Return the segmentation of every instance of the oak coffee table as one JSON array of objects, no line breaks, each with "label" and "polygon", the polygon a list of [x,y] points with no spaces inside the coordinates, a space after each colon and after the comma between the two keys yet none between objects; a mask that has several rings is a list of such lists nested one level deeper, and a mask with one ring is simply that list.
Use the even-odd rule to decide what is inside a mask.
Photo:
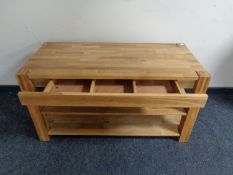
[{"label": "oak coffee table", "polygon": [[29,111],[39,138],[42,141],[48,141],[52,135],[84,135],[107,136],[162,136],[177,137],[180,143],[188,141],[200,109],[205,106],[208,97],[206,93],[210,79],[210,75],[195,58],[184,44],[134,44],[112,43],[63,43],[47,42],[37,51],[17,73],[17,79],[21,90],[18,94],[22,105],[26,105]]}]

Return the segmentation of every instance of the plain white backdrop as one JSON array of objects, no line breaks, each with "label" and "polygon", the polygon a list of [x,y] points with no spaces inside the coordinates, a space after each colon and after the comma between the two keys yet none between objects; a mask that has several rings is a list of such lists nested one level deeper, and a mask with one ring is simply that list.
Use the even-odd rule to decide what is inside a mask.
[{"label": "plain white backdrop", "polygon": [[233,86],[233,0],[0,0],[0,85],[9,85],[16,84],[15,78],[15,74],[18,68],[40,47],[43,42],[50,41],[65,41],[120,42],[128,42],[181,43],[186,43],[193,53],[198,59],[213,76],[211,86],[218,87],[228,87]]}]

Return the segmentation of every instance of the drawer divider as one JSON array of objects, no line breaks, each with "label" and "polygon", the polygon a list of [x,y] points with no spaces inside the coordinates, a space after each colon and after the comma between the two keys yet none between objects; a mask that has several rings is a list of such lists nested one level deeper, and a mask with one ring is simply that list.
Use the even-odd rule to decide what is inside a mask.
[{"label": "drawer divider", "polygon": [[45,88],[43,92],[47,93],[51,92],[52,89],[55,85],[54,80],[50,80]]},{"label": "drawer divider", "polygon": [[185,94],[186,94],[185,89],[184,91],[184,87],[183,89],[178,82],[179,81],[170,81],[170,83],[172,87],[175,91],[176,93]]},{"label": "drawer divider", "polygon": [[134,80],[132,80],[133,92],[133,93],[137,93],[136,81]]},{"label": "drawer divider", "polygon": [[90,93],[94,93],[95,91],[95,84],[96,80],[92,80],[91,83],[90,89]]}]

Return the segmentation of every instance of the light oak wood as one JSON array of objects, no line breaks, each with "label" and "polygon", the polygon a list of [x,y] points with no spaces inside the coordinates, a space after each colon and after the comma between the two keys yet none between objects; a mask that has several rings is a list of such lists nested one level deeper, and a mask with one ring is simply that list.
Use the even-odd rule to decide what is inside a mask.
[{"label": "light oak wood", "polygon": [[[192,130],[197,119],[198,115],[200,109],[198,108],[190,108],[186,111],[188,111],[187,116],[183,116],[180,123],[179,130],[181,134],[180,138],[179,139],[180,142],[186,142],[189,140]],[[201,94],[206,93],[210,80],[210,75],[206,72],[200,71],[196,73],[200,76],[199,77],[198,82],[197,80],[193,89],[193,92],[199,94]]]},{"label": "light oak wood", "polygon": [[133,91],[133,89],[131,81],[123,80],[96,80],[95,87],[95,93],[132,93]]},{"label": "light oak wood", "polygon": [[46,118],[50,124],[49,131],[49,135],[100,135],[123,136],[179,136],[178,127],[180,120],[180,116],[173,117],[163,116],[159,116],[155,117],[151,116],[146,116],[143,118],[139,116],[96,116],[85,117],[79,116],[73,117],[75,116],[68,116],[64,117],[56,116],[46,116]]},{"label": "light oak wood", "polygon": [[197,80],[194,86],[193,91],[195,93],[201,94],[202,93],[206,93],[206,92],[208,88],[208,84],[209,86],[210,80],[211,78],[209,73],[205,71],[198,71],[197,73],[199,77],[198,82]]},{"label": "light oak wood", "polygon": [[[29,105],[27,107],[28,109],[33,122],[39,138],[42,141],[48,141],[50,138],[48,134],[48,131],[44,120],[41,115],[40,110],[41,109],[37,106],[33,106]],[[26,69],[22,68],[17,74],[16,76],[17,80],[20,85],[21,90],[22,92],[31,91],[35,91],[36,89],[33,85],[33,84],[28,77],[26,73],[27,72]]]},{"label": "light oak wood", "polygon": [[198,77],[195,72],[191,71],[188,69],[176,69],[170,68],[172,69],[153,69],[145,71],[141,71],[137,69],[129,70],[131,69],[122,69],[118,71],[116,71],[113,69],[109,70],[104,69],[99,71],[90,69],[91,70],[83,69],[53,69],[52,74],[50,69],[48,68],[40,69],[34,68],[28,73],[30,78],[33,79],[41,79],[39,78],[46,79],[61,79],[59,78],[66,79],[76,79],[78,75],[80,80],[81,79],[127,79],[129,80],[134,79],[155,80],[162,80],[160,79],[167,80],[191,80],[196,80]]},{"label": "light oak wood", "polygon": [[185,90],[184,89],[179,83],[178,81],[170,81],[170,83],[174,92],[182,94],[186,94]]},{"label": "light oak wood", "polygon": [[138,80],[137,82],[136,80],[136,85],[137,93],[158,93],[162,94],[173,93],[175,92],[171,85],[169,81],[162,81],[148,80],[150,81],[146,80]]},{"label": "light oak wood", "polygon": [[51,92],[55,85],[53,80],[50,80],[45,88],[43,92]]},{"label": "light oak wood", "polygon": [[77,77],[84,79],[129,79],[174,80],[197,80],[198,78],[196,71],[205,69],[201,65],[195,58],[185,45],[167,44],[124,44],[102,43],[45,43],[29,61],[26,66],[30,70],[28,73],[29,77],[33,79],[77,79]]},{"label": "light oak wood", "polygon": [[98,93],[94,94],[86,93],[61,92],[54,93],[32,92],[19,92],[18,96],[19,96],[22,105],[48,106],[95,106],[124,107],[122,106],[129,107],[177,107],[204,107],[207,99],[207,95],[203,94],[139,94],[105,93]]},{"label": "light oak wood", "polygon": [[192,89],[194,86],[195,81],[184,81],[180,80],[182,81],[178,81],[179,85],[183,87],[183,88],[187,88]]},{"label": "light oak wood", "polygon": [[90,90],[91,93],[94,93],[95,91],[95,81],[97,80],[92,80]]},{"label": "light oak wood", "polygon": [[27,69],[23,67],[17,72],[16,77],[16,79],[20,87],[21,91],[35,91],[36,89],[33,84],[31,80],[28,77],[27,72],[28,74],[28,69]]},{"label": "light oak wood", "polygon": [[62,115],[111,115],[119,115],[117,116],[125,115],[139,115],[137,116],[144,115],[154,115],[156,118],[156,115],[187,115],[186,111],[182,108],[154,108],[144,107],[146,108],[138,107],[69,107],[71,106],[65,107],[46,106],[42,108],[41,113],[44,115],[55,115],[53,116]]},{"label": "light oak wood", "polygon": [[90,92],[91,82],[91,80],[57,80],[53,87],[51,88],[50,92]]},{"label": "light oak wood", "polygon": [[31,106],[27,106],[29,111],[35,127],[41,141],[47,141],[51,138],[49,138],[47,128],[44,120],[41,116],[41,114],[39,108],[40,107]]},{"label": "light oak wood", "polygon": [[136,81],[134,80],[132,81],[133,91],[135,93],[137,93]]},{"label": "light oak wood", "polygon": [[[187,142],[190,136],[196,120],[199,110],[205,105],[207,98],[206,92],[210,79],[210,75],[196,59],[184,44],[155,44],[151,43],[145,44],[133,43],[131,44],[123,43],[57,43],[45,43],[17,73],[16,77],[21,89],[19,96],[22,105],[27,105],[40,140],[45,141],[49,141],[49,135],[101,135],[124,136],[178,136],[180,142]],[[186,93],[185,88],[192,88],[194,93]],[[81,124],[79,118],[82,117]]]},{"label": "light oak wood", "polygon": [[200,109],[198,108],[189,108],[188,111],[187,116],[184,116],[181,120],[181,122],[179,128],[178,128],[180,131],[181,137],[180,135],[179,142],[186,142],[188,141],[195,123],[197,119],[198,114]]}]

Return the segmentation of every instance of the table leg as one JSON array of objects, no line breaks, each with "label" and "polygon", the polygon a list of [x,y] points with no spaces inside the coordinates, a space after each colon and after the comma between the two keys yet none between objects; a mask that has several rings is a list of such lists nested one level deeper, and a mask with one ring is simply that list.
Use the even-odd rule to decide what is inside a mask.
[{"label": "table leg", "polygon": [[[179,128],[178,128],[180,132],[179,142],[188,142],[189,139],[193,128],[199,112],[200,108],[189,108],[187,111],[187,115],[182,117]],[[210,75],[206,72],[200,71],[196,73],[198,74],[199,78],[196,82],[193,88],[193,92],[201,94],[202,93],[206,93],[210,80]]]},{"label": "table leg", "polygon": [[[40,108],[37,106],[27,106],[28,109],[33,122],[36,129],[37,134],[41,142],[42,141],[49,141],[50,137],[49,137],[47,128],[45,124],[45,122],[42,116],[41,117]],[[24,69],[20,70],[20,74],[19,75],[18,73],[16,77],[20,87],[21,91],[35,91],[35,88],[33,84],[26,74],[23,73],[27,72]]]}]

